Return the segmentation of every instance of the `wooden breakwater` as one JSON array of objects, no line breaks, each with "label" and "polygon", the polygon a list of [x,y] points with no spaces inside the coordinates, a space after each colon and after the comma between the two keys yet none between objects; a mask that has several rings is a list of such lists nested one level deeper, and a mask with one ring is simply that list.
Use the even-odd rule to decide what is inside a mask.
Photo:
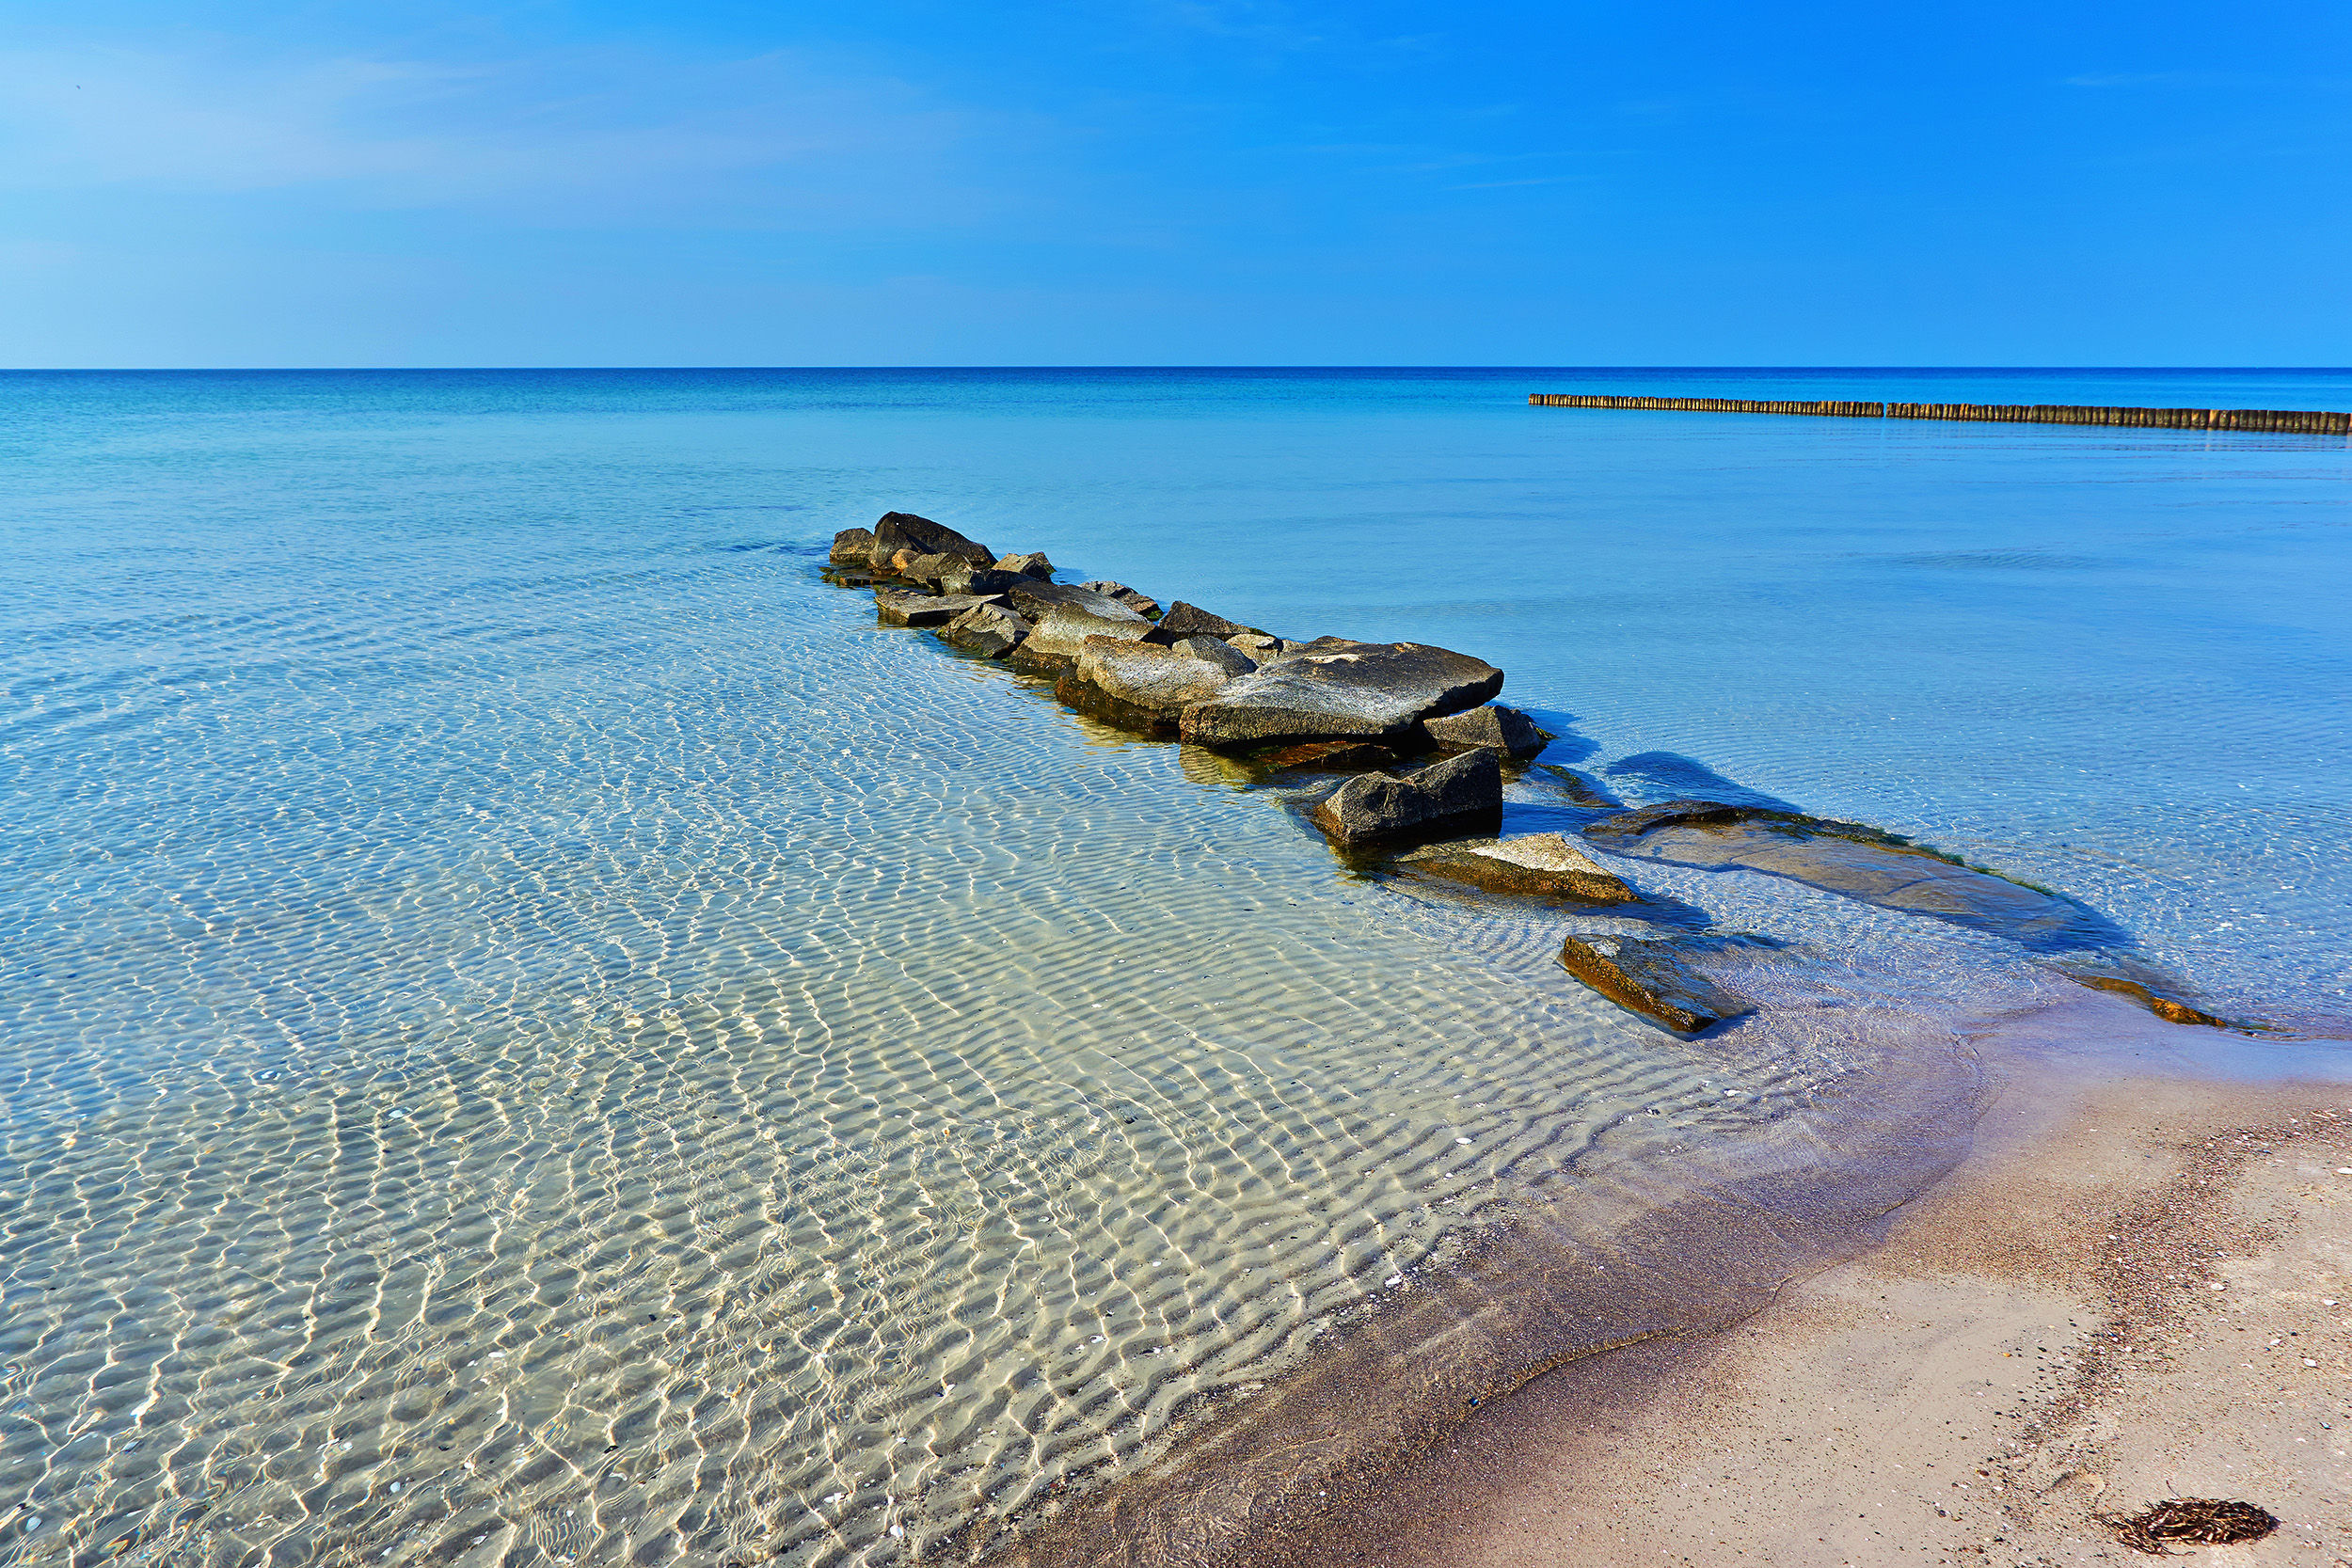
[{"label": "wooden breakwater", "polygon": [[1610,409],[1717,412],[2060,424],[2352,436],[2352,412],[2317,410],[2213,409],[2051,404],[1987,404],[1692,398],[1531,393],[1531,405]]}]

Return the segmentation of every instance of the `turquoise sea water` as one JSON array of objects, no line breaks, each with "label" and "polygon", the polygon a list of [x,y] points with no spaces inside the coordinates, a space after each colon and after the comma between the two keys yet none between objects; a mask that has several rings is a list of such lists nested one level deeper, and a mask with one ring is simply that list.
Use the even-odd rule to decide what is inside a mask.
[{"label": "turquoise sea water", "polygon": [[[2041,973],[1998,943],[1751,876],[1641,867],[1635,880],[1835,967],[1845,1011],[1788,1009],[1708,1043],[1676,1042],[1598,1003],[1549,965],[1559,921],[1448,905],[1350,879],[1292,818],[1212,759],[1113,736],[818,581],[830,534],[898,508],[1283,633],[1429,641],[1486,657],[1559,738],[1548,754],[1638,802],[1692,795],[1772,800],[1887,827],[2084,900],[2218,1010],[2327,1037],[2352,1019],[2352,815],[2345,812],[2352,446],[2317,437],[1528,409],[1530,390],[2346,408],[2352,372],[1519,371],[31,372],[2,377],[0,952],[0,1552],[10,1561],[712,1560],[881,1561],[1151,1457],[1196,1405],[1292,1370],[1316,1336],[1580,1159],[1642,1160],[1790,1124],[1826,1084],[1941,1053],[2049,999]],[[1519,790],[1514,826],[1557,825],[1541,792]]]}]

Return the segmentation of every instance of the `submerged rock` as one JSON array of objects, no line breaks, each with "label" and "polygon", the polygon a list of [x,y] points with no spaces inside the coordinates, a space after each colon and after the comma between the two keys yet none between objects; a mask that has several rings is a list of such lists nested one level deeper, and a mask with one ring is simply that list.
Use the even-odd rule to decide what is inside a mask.
[{"label": "submerged rock", "polygon": [[1541,751],[1551,737],[1518,709],[1494,704],[1422,721],[1422,729],[1433,744],[1447,751],[1486,749],[1513,756],[1531,755]]},{"label": "submerged rock", "polygon": [[1225,640],[1244,635],[1268,637],[1262,629],[1241,625],[1214,614],[1179,599],[1172,603],[1161,619],[1162,628],[1178,635],[1204,635]]},{"label": "submerged rock", "polygon": [[885,624],[913,626],[941,626],[977,608],[1004,605],[1002,596],[947,596],[878,589],[874,590],[878,613]]},{"label": "submerged rock", "polygon": [[1058,604],[1048,607],[1018,651],[1022,662],[1065,672],[1072,667],[1090,638],[1102,637],[1122,641],[1138,641],[1152,625],[1138,614],[1108,600],[1099,600],[1112,614],[1081,605]]},{"label": "submerged rock", "polygon": [[1437,845],[1404,857],[1398,863],[1400,870],[1466,884],[1507,895],[1560,897],[1590,904],[1628,903],[1639,898],[1635,891],[1563,835],[1555,832],[1492,840]]},{"label": "submerged rock", "polygon": [[1398,761],[1398,754],[1389,748],[1373,743],[1357,741],[1305,742],[1278,748],[1250,756],[1250,762],[1260,768],[1270,770],[1356,771],[1388,768]]},{"label": "submerged rock", "polygon": [[1500,818],[1502,800],[1501,766],[1493,753],[1480,750],[1431,765],[1406,778],[1383,772],[1365,773],[1348,781],[1315,808],[1312,820],[1327,834],[1344,846],[1352,846],[1462,830],[1476,824],[1491,828]]},{"label": "submerged rock", "polygon": [[1005,556],[993,563],[995,569],[1040,579],[1050,579],[1055,569],[1044,552],[1028,552]]},{"label": "submerged rock", "polygon": [[914,557],[930,554],[948,554],[989,566],[995,558],[991,551],[954,530],[915,515],[894,512],[886,514],[876,524],[869,563],[876,570],[891,569],[894,558],[902,550],[913,551]]},{"label": "submerged rock", "polygon": [[[1481,660],[1444,649],[1411,643],[1367,643],[1327,638],[1282,653],[1278,661],[1230,684],[1213,699],[1186,710],[1181,724],[1184,740],[1227,749],[1292,741],[1348,738],[1379,741],[1405,739],[1420,721],[1470,707],[1491,698],[1502,687],[1503,673]],[[1247,642],[1233,643],[1248,654]]]},{"label": "submerged rock", "polygon": [[1700,800],[1679,800],[1604,818],[1582,830],[1589,841],[1616,854],[1712,869],[1747,869],[1791,879],[1884,908],[2004,936],[2034,950],[2054,951],[2119,945],[2128,939],[2102,916],[2076,901],[1997,876],[1874,828],[1776,810]]},{"label": "submerged rock", "polygon": [[1539,766],[1538,772],[1550,777],[1553,784],[1577,806],[1589,809],[1623,810],[1624,802],[1584,775],[1565,767],[1546,764]]},{"label": "submerged rock", "polygon": [[1162,609],[1155,600],[1121,583],[1110,580],[1098,580],[1078,585],[1087,590],[1104,594],[1150,618],[1159,618]]},{"label": "submerged rock", "polygon": [[860,528],[839,531],[834,536],[828,559],[829,564],[860,567],[870,566],[875,536],[871,531]]},{"label": "submerged rock", "polygon": [[1755,1009],[1743,999],[1726,991],[1694,967],[1672,939],[1641,939],[1592,936],[1568,936],[1564,942],[1559,960],[1571,974],[1614,1004],[1683,1035],[1694,1035],[1728,1019],[1744,1016]]},{"label": "submerged rock", "polygon": [[1132,728],[1152,732],[1172,730],[1184,707],[1213,693],[1250,665],[1221,643],[1213,644],[1239,666],[1184,650],[1139,641],[1097,636],[1087,638],[1071,673],[1057,685],[1057,695],[1071,705]]},{"label": "submerged rock", "polygon": [[999,602],[974,607],[946,624],[942,632],[943,639],[955,646],[993,658],[1006,658],[1024,641],[1031,629],[1030,624]]},{"label": "submerged rock", "polygon": [[2126,954],[2109,953],[2085,958],[2071,958],[2047,966],[2080,985],[2126,997],[2156,1016],[2175,1023],[2235,1029],[2257,1034],[2269,1032],[2271,1025],[2233,1020],[2209,1012],[2185,999],[2191,992],[2179,980],[2153,965]]}]

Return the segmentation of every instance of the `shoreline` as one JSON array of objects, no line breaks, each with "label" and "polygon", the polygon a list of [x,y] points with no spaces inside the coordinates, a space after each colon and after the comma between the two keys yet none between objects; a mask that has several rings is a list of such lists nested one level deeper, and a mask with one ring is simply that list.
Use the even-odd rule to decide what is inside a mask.
[{"label": "shoreline", "polygon": [[2145,1561],[2100,1519],[2171,1496],[2248,1499],[2281,1520],[2268,1539],[2217,1549],[2244,1564],[2352,1564],[2352,1085],[2310,1079],[2254,1084],[2113,1063],[2060,1068],[2022,1054],[1993,1066],[1997,1084],[1968,1158],[1897,1214],[1883,1243],[1788,1284],[1754,1315],[1719,1332],[1637,1345],[1539,1375],[1375,1484],[1361,1508],[1327,1523],[1310,1545],[1253,1557],[1310,1568],[1517,1568],[1523,1564],[2003,1564]]}]

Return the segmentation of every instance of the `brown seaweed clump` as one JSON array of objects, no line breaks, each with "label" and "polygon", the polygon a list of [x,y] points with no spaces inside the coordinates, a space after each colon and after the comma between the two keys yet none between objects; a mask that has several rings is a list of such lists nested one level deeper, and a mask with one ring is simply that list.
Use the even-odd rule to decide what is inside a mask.
[{"label": "brown seaweed clump", "polygon": [[2246,1501],[2207,1498],[2169,1498],[2153,1503],[2133,1515],[2102,1514],[2098,1516],[2122,1544],[2151,1555],[2169,1555],[2173,1544],[2225,1544],[2258,1540],[2272,1533],[2280,1522],[2266,1510]]}]

